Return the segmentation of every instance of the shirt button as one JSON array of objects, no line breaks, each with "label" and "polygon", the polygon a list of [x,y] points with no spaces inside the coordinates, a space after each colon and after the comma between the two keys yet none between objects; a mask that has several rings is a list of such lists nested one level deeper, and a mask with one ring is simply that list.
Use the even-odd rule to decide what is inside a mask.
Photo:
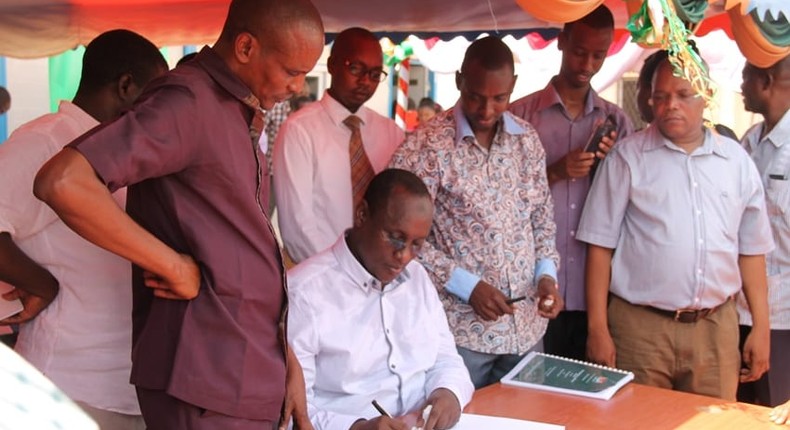
[{"label": "shirt button", "polygon": [[576,182],[576,178],[571,178],[571,182]]},{"label": "shirt button", "polygon": [[696,188],[698,185],[698,183],[694,182],[693,184],[693,188],[694,186]]},{"label": "shirt button", "polygon": [[575,236],[575,230],[571,230],[570,233],[571,236]]},{"label": "shirt button", "polygon": [[573,258],[569,258],[569,262],[571,262],[571,263],[575,261],[575,259]]},{"label": "shirt button", "polygon": [[571,209],[575,209],[576,208],[576,204],[571,204],[570,207]]},{"label": "shirt button", "polygon": [[397,368],[396,367],[396,366],[394,363],[389,366],[393,369]]},{"label": "shirt button", "polygon": [[702,269],[698,269],[697,272],[698,274],[702,274],[703,273]]},{"label": "shirt button", "polygon": [[390,329],[386,329],[385,331],[388,335],[390,333]]},{"label": "shirt button", "polygon": [[699,210],[697,210],[696,213],[697,215],[701,215],[701,211]]}]

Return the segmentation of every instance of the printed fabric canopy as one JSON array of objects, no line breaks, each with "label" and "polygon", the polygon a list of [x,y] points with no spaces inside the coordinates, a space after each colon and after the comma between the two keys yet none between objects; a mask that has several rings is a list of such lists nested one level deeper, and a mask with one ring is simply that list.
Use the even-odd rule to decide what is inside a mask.
[{"label": "printed fabric canopy", "polygon": [[[213,42],[220,30],[230,0],[0,0],[0,55],[21,58],[30,58],[50,56],[85,44],[98,34],[109,29],[126,28],[142,34],[158,45],[199,45]],[[459,34],[472,37],[481,32],[501,32],[521,35],[534,30],[551,37],[562,22],[579,18],[601,3],[605,3],[615,14],[617,28],[625,28],[632,11],[642,5],[642,0],[342,0],[313,0],[322,14],[327,32],[334,33],[351,26],[361,26],[399,42],[410,34],[426,37],[437,36],[447,40]],[[790,29],[787,25],[787,17],[790,13],[790,0],[672,0],[678,10],[695,22],[705,17],[697,34],[721,27],[734,37],[747,58],[765,64],[790,53]]]}]

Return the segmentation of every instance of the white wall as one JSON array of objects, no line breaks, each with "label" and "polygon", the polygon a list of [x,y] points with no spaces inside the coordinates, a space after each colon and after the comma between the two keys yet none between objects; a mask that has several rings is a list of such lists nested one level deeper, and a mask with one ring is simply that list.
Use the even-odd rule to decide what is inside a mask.
[{"label": "white wall", "polygon": [[12,106],[8,114],[8,128],[9,134],[20,125],[49,112],[49,91],[48,62],[47,58],[19,60],[21,59],[6,58],[7,86],[12,98]]}]

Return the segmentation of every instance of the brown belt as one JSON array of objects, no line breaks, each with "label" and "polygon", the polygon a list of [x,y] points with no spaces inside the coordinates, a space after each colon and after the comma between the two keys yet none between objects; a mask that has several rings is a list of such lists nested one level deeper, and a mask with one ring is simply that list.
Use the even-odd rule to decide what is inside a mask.
[{"label": "brown belt", "polygon": [[667,310],[657,308],[650,306],[642,306],[654,312],[671,318],[675,321],[683,323],[694,323],[709,316],[732,299],[732,297],[728,297],[722,304],[711,308],[699,309],[689,309]]}]

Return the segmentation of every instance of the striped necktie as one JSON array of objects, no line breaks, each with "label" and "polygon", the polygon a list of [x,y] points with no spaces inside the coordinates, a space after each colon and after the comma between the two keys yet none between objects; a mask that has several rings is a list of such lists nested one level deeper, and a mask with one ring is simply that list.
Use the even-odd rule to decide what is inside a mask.
[{"label": "striped necktie", "polygon": [[353,205],[352,210],[355,209],[363,197],[368,185],[374,176],[374,172],[372,166],[368,157],[364,150],[361,137],[360,126],[362,121],[357,115],[349,115],[343,122],[351,131],[351,135],[349,143],[349,148]]},{"label": "striped necktie", "polygon": [[254,145],[258,145],[262,133],[264,128],[265,113],[262,109],[259,101],[254,95],[250,94],[242,100],[248,107],[252,108],[254,112],[254,116],[249,126],[249,131],[251,139]]}]

